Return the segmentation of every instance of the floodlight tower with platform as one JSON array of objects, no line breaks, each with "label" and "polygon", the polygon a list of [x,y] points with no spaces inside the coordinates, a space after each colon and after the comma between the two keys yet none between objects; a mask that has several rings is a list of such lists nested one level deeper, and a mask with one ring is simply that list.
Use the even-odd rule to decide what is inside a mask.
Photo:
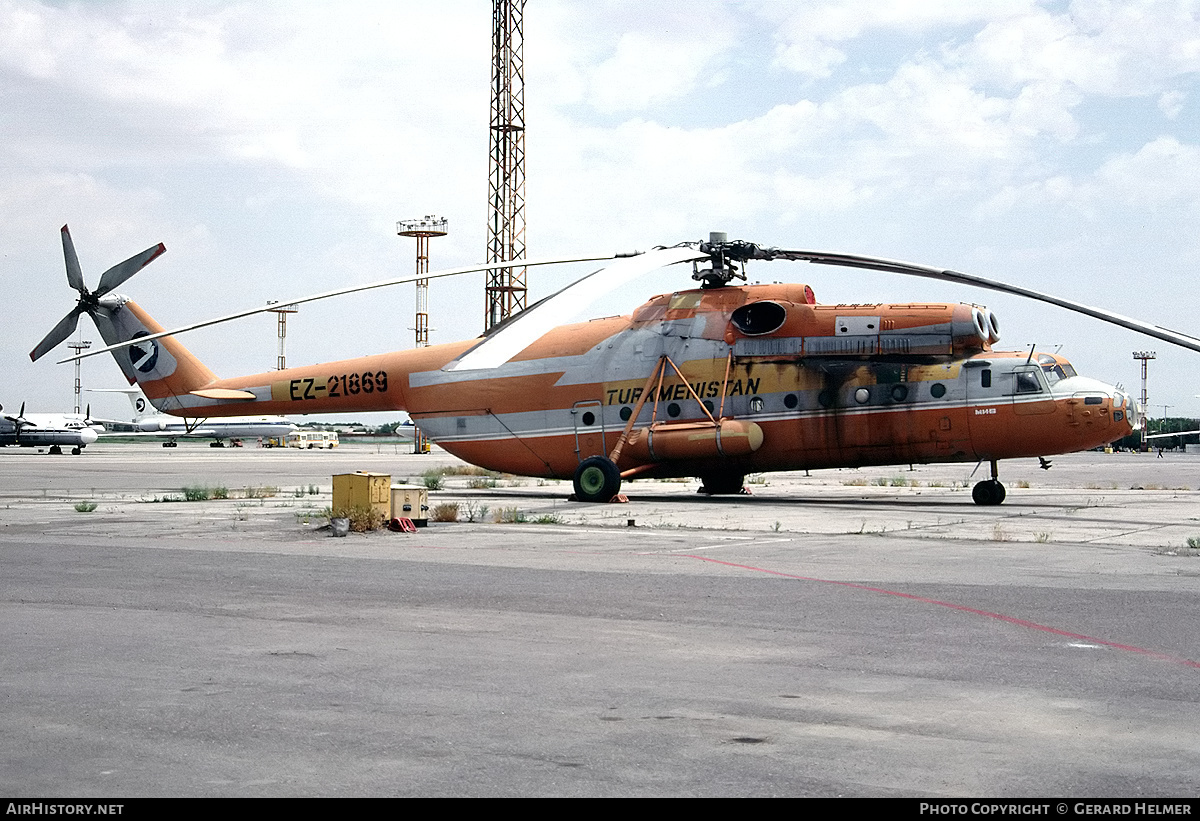
[{"label": "floodlight tower with platform", "polygon": [[298,312],[298,305],[294,304],[281,305],[274,301],[268,301],[268,305],[276,305],[269,310],[277,315],[277,331],[278,343],[277,370],[283,370],[287,369],[286,360],[286,352],[285,348],[286,336],[287,315]]},{"label": "floodlight tower with platform", "polygon": [[[397,235],[416,238],[416,289],[415,340],[416,347],[424,347],[429,345],[428,291],[429,283],[427,276],[429,269],[429,240],[434,237],[445,236],[448,232],[448,219],[431,215],[427,215],[420,219],[397,221]],[[414,427],[414,453],[429,453],[429,445],[419,428]]]}]

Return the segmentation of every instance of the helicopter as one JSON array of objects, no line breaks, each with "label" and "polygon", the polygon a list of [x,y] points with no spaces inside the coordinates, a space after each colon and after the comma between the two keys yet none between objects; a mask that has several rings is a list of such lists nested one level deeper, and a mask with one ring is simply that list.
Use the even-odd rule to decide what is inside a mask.
[{"label": "helicopter", "polygon": [[[998,351],[999,319],[988,309],[966,303],[821,305],[804,284],[745,284],[747,262],[784,260],[887,271],[975,286],[1037,299],[1200,351],[1200,339],[1057,297],[960,272],[865,256],[769,248],[711,233],[709,239],[634,254],[547,261],[519,260],[430,273],[429,279],[495,268],[604,260],[608,264],[495,327],[480,338],[232,378],[219,378],[175,338],[182,332],[268,310],[260,307],[167,331],[117,288],[166,249],[161,243],[107,270],[94,291],[86,289],[68,227],[61,229],[68,284],[80,294],[76,305],[30,354],[35,361],[73,333],[79,316],[89,314],[108,345],[79,356],[111,352],[130,384],[137,383],[159,411],[184,417],[406,410],[425,435],[452,454],[486,469],[549,479],[571,479],[577,501],[606,502],[618,497],[623,482],[637,478],[698,477],[704,494],[741,494],[746,475],[772,471],[946,462],[988,462],[991,476],[973,486],[975,504],[1000,505],[1007,494],[997,472],[1000,460],[1048,456],[1096,448],[1127,435],[1139,425],[1142,411],[1124,390],[1078,374],[1060,354]],[[564,314],[591,295],[618,288],[660,267],[690,263],[697,287],[652,297],[629,315],[558,325]],[[285,301],[296,304],[414,280],[409,276]]]}]

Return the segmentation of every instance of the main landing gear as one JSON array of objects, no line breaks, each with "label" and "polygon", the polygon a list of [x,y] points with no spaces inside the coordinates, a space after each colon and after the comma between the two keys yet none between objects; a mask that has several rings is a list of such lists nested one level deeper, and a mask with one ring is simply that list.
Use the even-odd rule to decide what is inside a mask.
[{"label": "main landing gear", "polygon": [[736,473],[708,474],[700,477],[702,485],[697,492],[706,495],[730,495],[741,494],[745,492],[744,484],[745,474],[734,472]]},{"label": "main landing gear", "polygon": [[975,504],[983,506],[1000,505],[1007,495],[1003,484],[999,482],[997,464],[996,460],[991,460],[991,478],[980,482],[975,485],[972,492],[972,497]]},{"label": "main landing gear", "polygon": [[586,502],[608,502],[619,493],[621,485],[620,472],[616,464],[606,457],[597,455],[583,460],[575,471],[573,484],[576,500]]}]

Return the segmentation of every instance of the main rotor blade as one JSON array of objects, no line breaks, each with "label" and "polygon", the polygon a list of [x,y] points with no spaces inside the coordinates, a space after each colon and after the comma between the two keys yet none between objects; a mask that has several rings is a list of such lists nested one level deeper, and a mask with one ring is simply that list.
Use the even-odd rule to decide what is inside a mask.
[{"label": "main rotor blade", "polygon": [[64,225],[61,229],[61,234],[68,284],[82,295],[87,293],[77,255],[70,235],[68,226]]},{"label": "main rotor blade", "polygon": [[30,354],[31,361],[35,361],[72,335],[77,327],[78,317],[87,310],[81,305],[76,305],[43,339]]},{"label": "main rotor blade", "polygon": [[1200,352],[1200,338],[1128,317],[1117,313],[1014,285],[970,274],[899,261],[845,254],[807,251],[793,251],[777,249],[762,249],[763,259],[784,259],[875,270],[921,277],[967,285],[1037,300],[1076,312],[1183,347]]},{"label": "main rotor blade", "polygon": [[494,263],[487,263],[435,272],[420,276],[409,276],[349,287],[294,299],[279,300],[267,306],[244,310],[213,319],[187,325],[96,349],[60,360],[56,364],[62,364],[120,349],[170,335],[175,335],[189,331],[276,309],[280,305],[296,305],[348,294],[426,279],[442,278],[487,270],[517,267],[530,267],[578,262],[598,261],[612,258],[611,256],[542,260],[518,260]]},{"label": "main rotor blade", "polygon": [[680,262],[708,258],[708,254],[685,246],[651,251],[637,256],[623,258],[580,279],[517,315],[444,369],[451,371],[493,368],[503,364],[555,326],[562,324],[582,312],[598,297],[612,291],[653,270]]},{"label": "main rotor blade", "polygon": [[155,259],[166,251],[164,244],[160,243],[158,245],[148,249],[116,265],[104,272],[94,295],[101,296],[108,293],[119,286]]}]

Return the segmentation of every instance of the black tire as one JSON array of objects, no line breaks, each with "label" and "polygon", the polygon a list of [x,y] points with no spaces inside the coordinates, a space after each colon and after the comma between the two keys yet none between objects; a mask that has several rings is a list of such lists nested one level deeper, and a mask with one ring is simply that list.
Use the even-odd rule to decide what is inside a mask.
[{"label": "black tire", "polygon": [[702,485],[698,492],[709,495],[736,495],[742,492],[745,480],[745,475],[741,473],[723,473],[721,474],[712,474],[700,477]]},{"label": "black tire", "polygon": [[586,502],[608,502],[619,493],[621,485],[620,471],[615,464],[605,456],[592,456],[581,462],[574,474],[573,482],[576,500]]},{"label": "black tire", "polygon": [[993,506],[1001,504],[1006,496],[1006,491],[1002,483],[995,479],[978,482],[973,488],[972,497],[975,503],[982,506]]}]

